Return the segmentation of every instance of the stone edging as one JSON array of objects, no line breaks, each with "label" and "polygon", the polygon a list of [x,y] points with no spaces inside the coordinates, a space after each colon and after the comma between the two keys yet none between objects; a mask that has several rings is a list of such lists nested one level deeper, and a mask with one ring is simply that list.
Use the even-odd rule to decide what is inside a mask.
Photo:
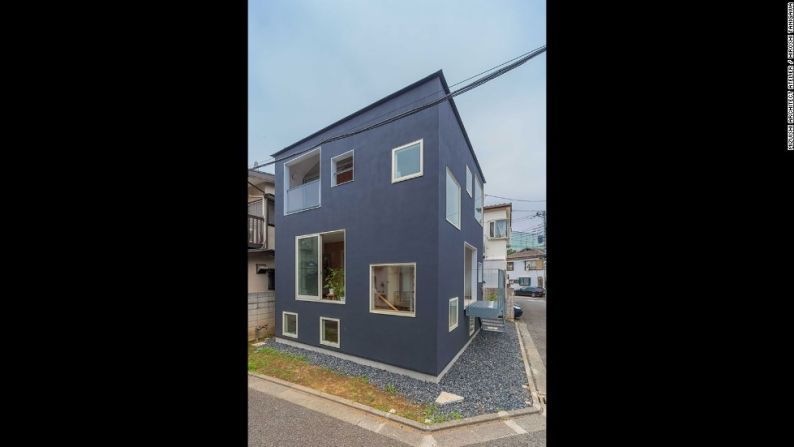
[{"label": "stone edging", "polygon": [[248,372],[248,375],[281,385],[289,388],[319,397],[341,404],[406,425],[419,430],[430,432],[500,419],[505,419],[528,414],[537,413],[541,410],[535,407],[529,407],[507,412],[503,411],[496,413],[487,414],[431,425],[424,424],[390,413],[381,411],[365,405],[343,398],[319,391],[297,384],[289,382],[273,377],[252,372]]}]

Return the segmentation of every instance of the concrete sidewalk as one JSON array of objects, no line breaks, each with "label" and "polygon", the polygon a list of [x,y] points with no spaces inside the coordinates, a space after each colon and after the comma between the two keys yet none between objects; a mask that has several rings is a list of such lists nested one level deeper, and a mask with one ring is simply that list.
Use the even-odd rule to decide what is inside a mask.
[{"label": "concrete sidewalk", "polygon": [[[495,444],[490,441],[505,440],[522,437],[514,440],[524,445],[545,446],[545,418],[537,413],[446,429],[430,433],[335,402],[257,377],[249,376],[249,445],[277,445],[267,441],[251,444],[252,438],[256,438],[263,433],[279,432],[275,437],[280,437],[282,428],[269,419],[260,416],[257,420],[253,420],[259,413],[252,411],[252,393],[261,393],[316,412],[339,421],[336,430],[341,430],[353,437],[364,437],[359,431],[363,429],[385,438],[381,444],[386,445],[395,445],[394,440],[416,447],[439,447],[473,445],[480,443]],[[297,441],[295,445],[334,445],[332,439],[327,439],[328,444],[323,444],[313,431],[311,421],[307,420],[305,424],[293,424],[297,427],[302,427],[301,431],[291,430],[289,436]],[[300,444],[301,440],[318,439],[317,444],[310,442]],[[267,425],[267,430],[261,427]]]},{"label": "concrete sidewalk", "polygon": [[516,297],[514,302],[522,308],[523,314],[516,322],[526,352],[536,391],[539,395],[541,406],[545,407],[546,387],[546,305],[545,298]]}]

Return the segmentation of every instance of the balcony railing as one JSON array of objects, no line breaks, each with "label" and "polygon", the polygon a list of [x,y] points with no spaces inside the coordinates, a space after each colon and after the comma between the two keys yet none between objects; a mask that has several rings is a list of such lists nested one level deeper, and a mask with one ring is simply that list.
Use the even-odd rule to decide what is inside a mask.
[{"label": "balcony railing", "polygon": [[297,186],[287,190],[285,208],[287,213],[291,213],[319,206],[320,204],[320,186],[319,179],[299,186]]},{"label": "balcony railing", "polygon": [[249,214],[248,217],[248,244],[249,248],[260,248],[264,246],[266,242],[265,237],[265,229],[266,227],[264,218],[262,217]]}]

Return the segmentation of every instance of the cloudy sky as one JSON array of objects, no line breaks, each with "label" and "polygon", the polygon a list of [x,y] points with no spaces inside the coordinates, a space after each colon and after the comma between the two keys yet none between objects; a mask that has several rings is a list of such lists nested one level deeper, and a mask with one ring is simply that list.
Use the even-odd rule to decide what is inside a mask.
[{"label": "cloudy sky", "polygon": [[[528,0],[480,0],[434,1],[398,0],[249,0],[249,166],[272,160],[270,154],[442,68],[450,85],[546,44],[546,1]],[[456,104],[486,178],[485,193],[514,199],[545,200],[546,165],[546,57],[545,53],[504,75],[456,98]],[[514,212],[514,232],[537,226],[543,220],[520,218],[534,213],[529,211]],[[515,210],[545,210],[545,202],[516,202],[512,205]],[[486,196],[486,205],[506,201]]]}]

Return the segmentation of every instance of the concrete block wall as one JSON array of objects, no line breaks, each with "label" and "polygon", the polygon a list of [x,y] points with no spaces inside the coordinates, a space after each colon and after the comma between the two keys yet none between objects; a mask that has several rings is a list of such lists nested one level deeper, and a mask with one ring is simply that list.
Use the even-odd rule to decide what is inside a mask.
[{"label": "concrete block wall", "polygon": [[248,294],[248,340],[251,341],[255,339],[256,335],[256,328],[267,324],[268,327],[266,332],[262,332],[261,336],[275,334],[275,291],[268,291],[266,292],[256,292]]}]

